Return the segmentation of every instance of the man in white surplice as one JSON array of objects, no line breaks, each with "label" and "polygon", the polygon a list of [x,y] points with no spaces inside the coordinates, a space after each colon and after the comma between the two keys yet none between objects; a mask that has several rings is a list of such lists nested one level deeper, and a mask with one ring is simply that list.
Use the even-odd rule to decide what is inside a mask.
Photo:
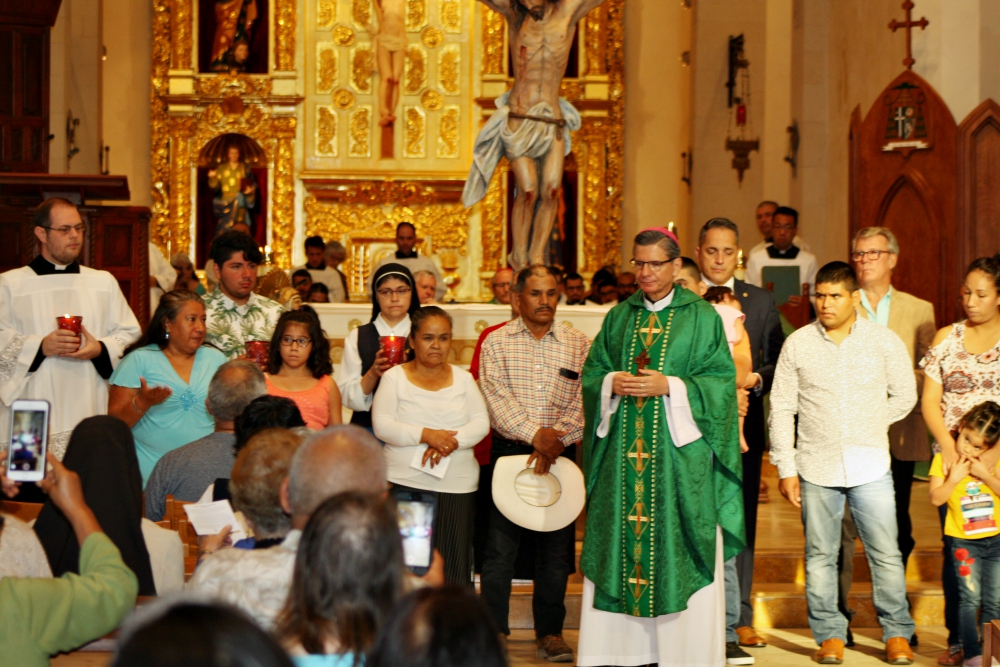
[{"label": "man in white surplice", "polygon": [[[110,273],[80,266],[77,260],[83,245],[86,228],[75,206],[65,199],[52,198],[43,203],[36,212],[34,231],[41,253],[26,266],[0,274],[0,449],[9,441],[10,405],[17,399],[44,399],[51,403],[49,436],[50,450],[61,460],[72,431],[82,419],[108,411],[108,379],[125,350],[141,333],[139,324],[123,295],[117,281]],[[82,336],[57,328],[56,318],[65,314],[82,316]]]}]

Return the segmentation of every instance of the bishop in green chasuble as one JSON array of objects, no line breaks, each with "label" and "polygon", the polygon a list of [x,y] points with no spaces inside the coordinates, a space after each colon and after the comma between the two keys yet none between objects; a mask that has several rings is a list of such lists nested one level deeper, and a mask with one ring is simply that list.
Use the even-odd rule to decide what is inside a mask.
[{"label": "bishop in green chasuble", "polygon": [[[587,498],[587,522],[580,569],[595,586],[593,606],[597,610],[650,618],[686,610],[690,596],[714,582],[718,526],[721,530],[724,560],[738,554],[745,546],[735,371],[721,321],[711,304],[682,287],[674,285],[669,304],[657,311],[651,310],[641,289],[609,312],[583,369],[583,390],[586,424],[583,443]],[[612,375],[623,371],[635,375],[643,368],[655,369],[669,378],[670,396],[622,396],[609,400]]]}]

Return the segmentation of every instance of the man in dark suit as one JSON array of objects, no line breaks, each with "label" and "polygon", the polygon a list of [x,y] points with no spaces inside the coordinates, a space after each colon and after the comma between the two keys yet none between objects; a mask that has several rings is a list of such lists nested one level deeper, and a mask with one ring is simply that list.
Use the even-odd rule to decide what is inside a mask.
[{"label": "man in dark suit", "polygon": [[[744,424],[744,435],[750,450],[742,455],[743,469],[743,490],[747,549],[736,557],[736,570],[738,575],[740,592],[740,608],[736,631],[741,646],[758,647],[766,646],[766,642],[753,630],[753,611],[750,601],[752,583],[756,522],[762,459],[766,444],[763,397],[770,391],[776,363],[784,340],[779,314],[771,293],[734,278],[739,252],[739,230],[733,222],[725,218],[712,218],[701,228],[696,255],[703,279],[709,285],[728,286],[734,293],[746,317],[744,325],[749,336],[753,357],[753,370],[757,377],[757,383],[750,393],[749,407]],[[727,616],[731,612],[727,603]]]}]

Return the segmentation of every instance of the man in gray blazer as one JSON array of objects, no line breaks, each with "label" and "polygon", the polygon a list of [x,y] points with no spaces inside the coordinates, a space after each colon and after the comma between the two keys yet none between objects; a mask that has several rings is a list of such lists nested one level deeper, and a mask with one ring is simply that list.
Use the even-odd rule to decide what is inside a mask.
[{"label": "man in gray blazer", "polygon": [[759,647],[766,646],[766,642],[753,630],[753,610],[750,599],[753,576],[753,563],[757,512],[762,460],[766,445],[766,439],[763,398],[770,390],[776,364],[784,339],[780,318],[771,293],[736,279],[734,275],[739,254],[739,229],[733,222],[725,218],[713,218],[703,225],[695,255],[706,284],[730,287],[740,302],[746,318],[744,325],[749,337],[753,356],[753,371],[757,377],[757,385],[750,391],[748,411],[744,423],[744,435],[750,450],[742,455],[743,469],[743,491],[747,546],[746,550],[736,557],[740,594],[740,611],[736,630],[741,646]]}]

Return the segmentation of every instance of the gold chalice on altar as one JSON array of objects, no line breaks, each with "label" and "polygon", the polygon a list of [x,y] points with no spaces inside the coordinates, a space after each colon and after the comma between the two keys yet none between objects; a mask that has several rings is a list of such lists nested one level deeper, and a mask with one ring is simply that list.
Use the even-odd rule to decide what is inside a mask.
[{"label": "gold chalice on altar", "polygon": [[443,250],[439,255],[443,272],[443,282],[448,287],[444,298],[444,302],[456,302],[455,290],[461,281],[461,277],[458,275],[459,261],[458,253],[454,250]]}]

